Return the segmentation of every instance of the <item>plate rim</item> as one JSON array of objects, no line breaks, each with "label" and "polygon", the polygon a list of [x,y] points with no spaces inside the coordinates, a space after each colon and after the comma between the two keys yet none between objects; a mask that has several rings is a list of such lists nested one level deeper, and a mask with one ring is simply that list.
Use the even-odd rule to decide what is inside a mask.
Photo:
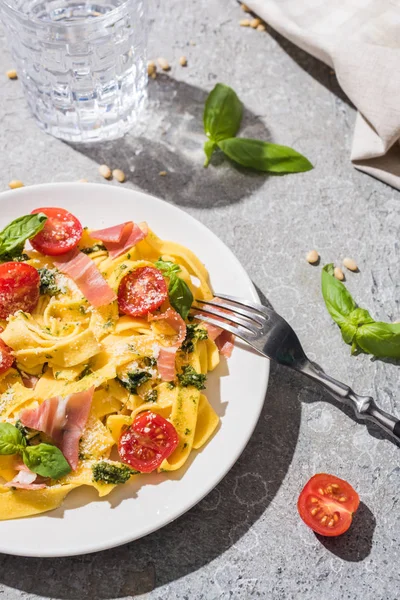
[{"label": "plate rim", "polygon": [[[171,511],[170,517],[163,520],[161,524],[154,526],[150,525],[142,530],[139,535],[134,534],[118,535],[102,543],[91,544],[85,541],[80,549],[61,551],[44,551],[39,548],[37,552],[29,551],[19,551],[7,549],[0,537],[0,552],[8,555],[25,557],[48,558],[78,556],[108,550],[140,539],[160,530],[185,514],[205,498],[222,480],[230,471],[236,463],[245,449],[258,423],[264,404],[269,382],[270,368],[270,362],[267,358],[264,363],[262,386],[264,397],[255,411],[246,435],[231,455],[222,473],[215,477],[211,477],[200,493],[195,494],[193,500],[187,504],[184,510]],[[223,244],[231,259],[247,280],[255,302],[260,301],[259,295],[250,277],[239,260],[229,247],[211,230],[199,220],[183,209],[167,201],[136,189],[110,186],[109,193],[122,193],[127,196],[131,194],[142,197],[138,200],[150,199],[157,204],[167,205],[169,210],[177,214],[182,214],[197,227],[201,229],[205,235],[210,236],[218,244]],[[60,188],[81,189],[103,189],[107,187],[106,183],[78,182],[53,182],[26,186],[13,190],[6,190],[0,194],[0,203],[19,196],[28,195],[32,189],[36,192],[56,190]],[[25,517],[28,523],[30,517]],[[88,199],[88,203],[94,200]],[[57,199],[53,204],[57,205]]]}]

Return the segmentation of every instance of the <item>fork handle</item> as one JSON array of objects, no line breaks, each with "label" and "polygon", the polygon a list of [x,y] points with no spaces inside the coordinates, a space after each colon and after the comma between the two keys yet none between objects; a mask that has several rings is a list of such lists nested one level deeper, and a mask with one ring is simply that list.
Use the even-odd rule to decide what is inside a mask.
[{"label": "fork handle", "polygon": [[336,399],[351,407],[354,411],[358,419],[367,420],[372,422],[396,439],[400,444],[400,420],[380,408],[371,396],[361,396],[357,394],[348,386],[333,378],[328,375],[321,369],[309,361],[301,365],[298,370],[308,377],[318,382]]}]

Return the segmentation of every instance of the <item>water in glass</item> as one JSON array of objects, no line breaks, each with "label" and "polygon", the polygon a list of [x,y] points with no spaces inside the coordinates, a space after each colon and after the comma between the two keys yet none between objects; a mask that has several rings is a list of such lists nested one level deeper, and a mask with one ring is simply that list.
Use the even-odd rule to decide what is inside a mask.
[{"label": "water in glass", "polygon": [[87,142],[119,138],[126,132],[138,118],[146,98],[147,71],[146,66],[146,19],[145,10],[146,0],[96,0],[89,2],[66,0],[0,0],[0,10],[5,29],[30,108],[41,127],[56,137],[73,142]]}]

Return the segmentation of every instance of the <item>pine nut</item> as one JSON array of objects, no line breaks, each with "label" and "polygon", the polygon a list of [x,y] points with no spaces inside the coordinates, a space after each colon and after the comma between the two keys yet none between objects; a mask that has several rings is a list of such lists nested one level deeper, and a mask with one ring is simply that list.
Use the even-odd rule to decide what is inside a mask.
[{"label": "pine nut", "polygon": [[245,4],[242,3],[241,5],[241,9],[245,12],[250,12],[250,11],[249,7]]},{"label": "pine nut", "polygon": [[250,25],[250,20],[248,19],[242,19],[241,21],[240,19],[240,23],[239,21],[240,26],[245,27],[249,27]]},{"label": "pine nut", "polygon": [[306,256],[306,260],[311,264],[313,264],[317,263],[319,259],[319,255],[317,251],[315,249],[310,251],[309,251]]},{"label": "pine nut", "polygon": [[12,179],[8,185],[8,187],[12,189],[12,190],[16,190],[17,188],[24,187],[24,184],[18,179]]},{"label": "pine nut", "polygon": [[187,58],[185,56],[181,56],[179,60],[180,65],[184,67],[187,66]]},{"label": "pine nut", "polygon": [[345,280],[344,279],[344,275],[343,272],[339,267],[335,267],[334,270],[334,274],[335,278],[341,281]]},{"label": "pine nut", "polygon": [[358,267],[356,263],[352,258],[347,257],[343,259],[343,265],[349,270],[354,272],[358,271]]},{"label": "pine nut", "polygon": [[6,74],[9,79],[14,80],[18,79],[17,71],[15,69],[11,69],[6,71]]},{"label": "pine nut", "polygon": [[159,174],[161,176],[165,176],[167,175],[167,171],[160,171]]},{"label": "pine nut", "polygon": [[266,25],[262,23],[258,25],[257,28],[258,31],[266,31]]},{"label": "pine nut", "polygon": [[153,61],[149,61],[147,65],[147,72],[149,76],[151,76],[156,73],[157,68],[155,62]]},{"label": "pine nut", "polygon": [[98,170],[101,176],[102,176],[107,179],[110,179],[112,174],[110,169],[107,165],[103,164],[102,166],[101,164]]},{"label": "pine nut", "polygon": [[118,182],[123,183],[125,180],[126,179],[125,174],[122,170],[118,169],[114,169],[112,172],[112,175]]},{"label": "pine nut", "polygon": [[261,19],[257,18],[255,18],[251,20],[250,25],[253,29],[256,29],[261,23]]},{"label": "pine nut", "polygon": [[88,183],[88,180],[84,178],[80,179],[79,178],[78,182],[83,183]]},{"label": "pine nut", "polygon": [[158,63],[160,67],[163,71],[168,71],[170,70],[170,66],[168,62],[165,58],[161,57],[160,56],[157,60]]}]

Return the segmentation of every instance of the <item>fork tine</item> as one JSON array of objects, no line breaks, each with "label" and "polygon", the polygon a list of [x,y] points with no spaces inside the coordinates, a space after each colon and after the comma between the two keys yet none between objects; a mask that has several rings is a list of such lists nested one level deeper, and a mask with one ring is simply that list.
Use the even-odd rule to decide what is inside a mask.
[{"label": "fork tine", "polygon": [[244,341],[249,342],[256,338],[258,335],[254,334],[240,326],[234,327],[225,322],[221,324],[220,320],[205,316],[194,314],[193,318],[202,320],[202,321],[221,328],[244,340]]},{"label": "fork tine", "polygon": [[[219,307],[244,316],[249,319],[254,321],[261,325],[265,324],[265,316],[257,312],[253,309],[247,310],[244,305],[238,306],[237,305],[233,306],[224,302],[218,302],[203,300],[196,299],[196,303],[204,304],[215,307]],[[218,299],[222,297],[219,295]]]},{"label": "fork tine", "polygon": [[201,314],[206,314],[210,315],[215,316],[221,319],[220,324],[222,328],[226,321],[230,322],[237,326],[242,326],[251,332],[257,334],[261,332],[261,327],[257,324],[241,317],[236,314],[229,314],[224,312],[220,310],[216,310],[217,305],[208,305],[205,307],[197,308],[196,306],[192,306],[192,310],[197,311]]},{"label": "fork tine", "polygon": [[264,316],[269,316],[270,313],[268,308],[263,306],[263,305],[252,302],[236,297],[224,294],[216,294],[216,297],[223,299],[221,300],[226,300],[230,302],[236,306],[241,307],[251,308],[259,313]]}]

